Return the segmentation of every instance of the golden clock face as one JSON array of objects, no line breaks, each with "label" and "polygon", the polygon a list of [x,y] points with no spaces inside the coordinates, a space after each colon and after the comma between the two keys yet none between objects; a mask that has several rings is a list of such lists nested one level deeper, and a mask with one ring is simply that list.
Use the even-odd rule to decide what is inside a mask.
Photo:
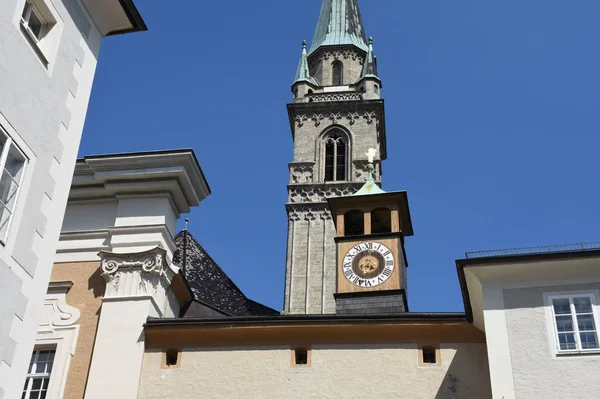
[{"label": "golden clock face", "polygon": [[343,260],[343,272],[345,277],[353,284],[362,287],[375,287],[384,283],[392,275],[395,265],[394,257],[390,249],[382,244],[374,242],[364,242],[356,245],[347,252]]}]

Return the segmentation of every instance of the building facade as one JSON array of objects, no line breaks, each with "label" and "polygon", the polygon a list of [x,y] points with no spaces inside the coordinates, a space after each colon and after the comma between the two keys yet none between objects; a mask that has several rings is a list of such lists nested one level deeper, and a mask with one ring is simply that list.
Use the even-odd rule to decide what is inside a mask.
[{"label": "building facade", "polygon": [[131,1],[103,0],[7,0],[0,4],[0,166],[2,172],[0,184],[0,397],[20,397],[46,292],[88,104],[101,41],[107,35],[145,30],[144,22]]},{"label": "building facade", "polygon": [[480,329],[485,331],[487,341],[491,383],[494,398],[589,398],[596,397],[600,389],[600,379],[594,373],[600,366],[600,346],[598,336],[598,327],[600,320],[600,273],[598,266],[600,254],[599,245],[578,244],[572,245],[479,253],[471,253],[467,259],[457,261],[458,270],[469,319]]},{"label": "building facade", "polygon": [[180,150],[85,157],[77,162],[55,261],[45,302],[44,315],[38,328],[34,353],[41,352],[51,355],[52,373],[44,377],[29,372],[25,389],[47,384],[46,398],[104,398],[108,396],[127,398],[137,397],[138,382],[144,351],[143,326],[147,317],[179,317],[182,306],[190,303],[192,294],[179,268],[172,262],[178,247],[172,232],[181,213],[187,213],[210,194],[210,189],[192,150]]}]

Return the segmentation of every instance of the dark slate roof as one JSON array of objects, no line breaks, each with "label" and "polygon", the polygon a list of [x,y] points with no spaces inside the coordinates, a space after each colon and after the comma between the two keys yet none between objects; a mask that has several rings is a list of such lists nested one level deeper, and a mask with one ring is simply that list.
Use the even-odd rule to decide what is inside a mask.
[{"label": "dark slate roof", "polygon": [[249,299],[243,293],[186,229],[175,236],[177,249],[173,257],[173,264],[181,268],[184,276],[193,292],[194,300],[215,310],[227,316],[248,316],[271,315],[279,314],[279,312]]}]

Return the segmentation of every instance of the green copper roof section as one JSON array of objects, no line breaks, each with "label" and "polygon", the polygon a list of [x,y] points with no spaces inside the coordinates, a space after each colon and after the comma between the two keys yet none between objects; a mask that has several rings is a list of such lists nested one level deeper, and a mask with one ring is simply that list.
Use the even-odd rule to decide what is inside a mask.
[{"label": "green copper roof section", "polygon": [[386,193],[375,183],[373,176],[374,174],[374,166],[371,162],[367,166],[368,177],[367,180],[361,189],[352,196],[356,196],[380,194]]},{"label": "green copper roof section", "polygon": [[307,56],[307,45],[306,41],[303,41],[303,48],[301,57],[297,71],[295,79],[294,84],[304,81],[317,85],[317,82],[310,75]]},{"label": "green copper roof section", "polygon": [[367,53],[368,47],[358,5],[358,0],[324,0],[323,3],[318,23],[309,53],[310,54],[323,46],[348,45],[354,45]]}]

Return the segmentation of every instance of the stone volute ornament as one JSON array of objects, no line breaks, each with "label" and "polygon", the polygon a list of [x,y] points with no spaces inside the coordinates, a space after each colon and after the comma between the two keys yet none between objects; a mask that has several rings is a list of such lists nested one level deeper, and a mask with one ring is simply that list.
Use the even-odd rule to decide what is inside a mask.
[{"label": "stone volute ornament", "polygon": [[[161,273],[163,262],[164,253],[119,254],[111,253],[111,254],[104,252],[110,256],[102,260],[102,265],[103,275],[105,278],[112,275],[120,268],[126,268],[141,267],[143,271],[148,273],[155,272]],[[150,252],[155,252],[155,250],[151,250]]]},{"label": "stone volute ornament", "polygon": [[98,254],[101,259],[102,275],[106,282],[106,290],[104,298],[109,298],[152,297],[159,309],[165,309],[165,305],[174,300],[173,295],[169,287],[173,278],[177,272],[176,268],[167,264],[166,251],[161,248],[157,247],[144,252],[122,254],[103,251]]}]

